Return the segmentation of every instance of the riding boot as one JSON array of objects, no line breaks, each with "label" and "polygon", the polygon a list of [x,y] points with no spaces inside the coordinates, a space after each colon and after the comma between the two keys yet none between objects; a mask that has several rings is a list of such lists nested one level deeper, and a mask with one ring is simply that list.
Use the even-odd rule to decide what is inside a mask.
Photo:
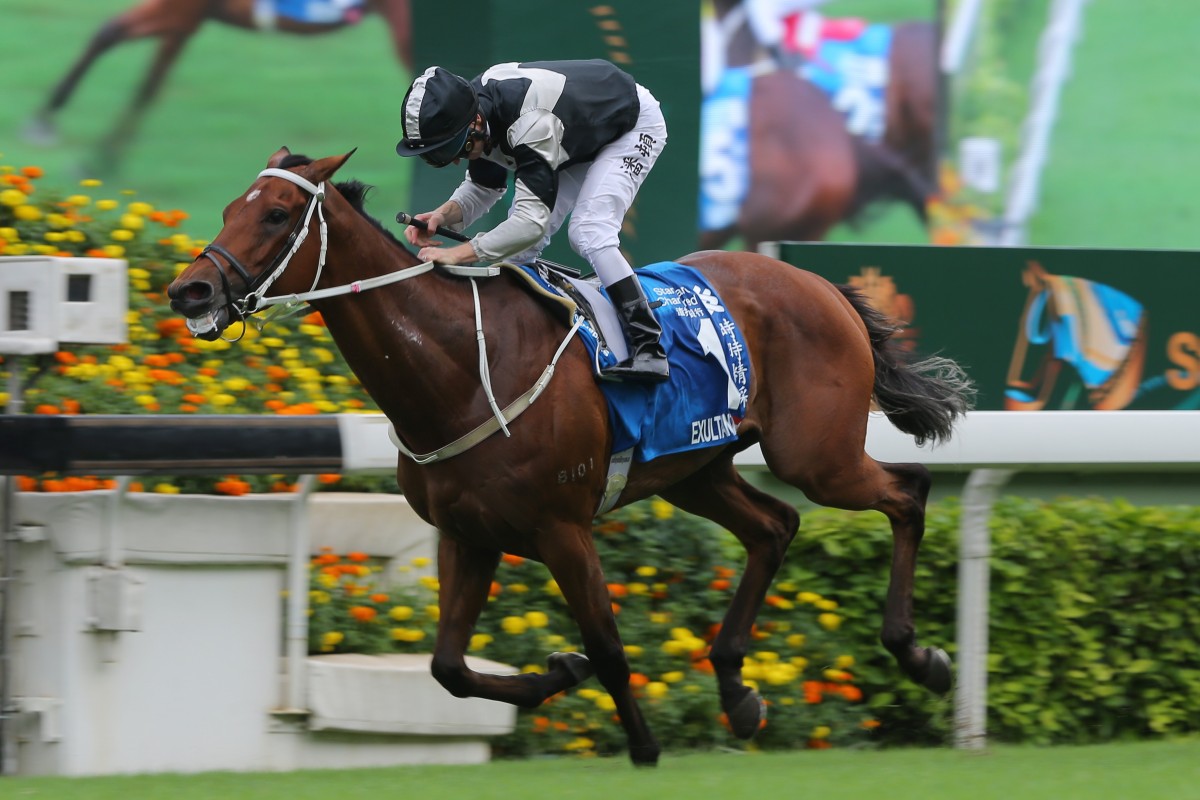
[{"label": "riding boot", "polygon": [[669,367],[666,355],[660,343],[661,328],[635,274],[615,282],[606,287],[618,316],[630,353],[628,359],[601,371],[601,378],[647,382],[665,382],[669,376]]}]

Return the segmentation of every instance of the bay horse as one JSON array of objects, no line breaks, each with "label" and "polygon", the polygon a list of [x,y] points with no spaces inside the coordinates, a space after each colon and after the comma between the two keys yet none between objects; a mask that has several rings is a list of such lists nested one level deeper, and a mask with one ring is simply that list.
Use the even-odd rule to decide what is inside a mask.
[{"label": "bay horse", "polygon": [[700,247],[719,248],[735,236],[741,236],[745,249],[754,250],[762,241],[821,241],[840,222],[858,223],[869,208],[883,202],[898,201],[911,208],[923,224],[927,221],[926,204],[936,187],[936,133],[938,85],[936,25],[919,19],[893,25],[885,106],[884,137],[876,143],[848,133],[843,116],[835,110],[823,91],[791,70],[767,60],[740,8],[740,0],[717,0],[714,4],[724,50],[721,62],[730,67],[753,66],[755,73],[751,86],[748,115],[748,189],[733,225],[700,233]]},{"label": "bay horse", "polygon": [[[269,158],[266,169],[223,211],[223,226],[207,249],[167,287],[172,309],[185,316],[195,335],[211,340],[257,306],[295,294],[320,312],[342,355],[392,425],[403,452],[426,453],[424,457],[398,456],[397,481],[412,508],[438,531],[439,617],[431,673],[450,693],[532,707],[594,675],[613,698],[635,765],[654,765],[660,751],[631,691],[628,665],[592,536],[592,521],[604,493],[613,433],[587,350],[507,269],[490,279],[468,279],[423,263],[363,209],[366,186],[356,181],[330,182],[352,153],[313,160],[282,148]],[[891,522],[894,544],[881,638],[907,677],[941,694],[952,686],[951,661],[940,647],[918,647],[913,612],[914,572],[931,478],[924,465],[879,463],[863,452],[872,397],[896,426],[921,442],[945,440],[970,403],[971,385],[955,363],[938,357],[913,364],[891,338],[896,328],[853,290],[759,254],[707,250],[678,259],[706,276],[745,335],[752,374],[736,443],[668,455],[632,466],[620,505],[655,495],[731,530],[747,550],[746,569],[710,651],[722,705],[735,735],[748,739],[760,726],[766,707],[740,674],[753,622],[800,522],[797,509],[751,486],[734,470],[734,454],[758,442],[771,472],[822,505],[883,512]],[[467,666],[464,654],[504,552],[543,562],[556,581],[579,627],[586,654],[550,654],[546,673],[507,676],[476,673]],[[509,436],[491,435],[451,457],[428,457],[492,417],[497,408],[539,383],[538,401],[507,423]],[[476,325],[485,339],[489,381],[483,380]]]},{"label": "bay horse", "polygon": [[[158,45],[148,71],[136,93],[115,124],[99,143],[99,163],[113,168],[136,131],[145,112],[158,95],[166,77],[189,40],[210,20],[245,30],[262,30],[255,13],[262,0],[142,0],[133,7],[104,22],[89,40],[85,48],[25,127],[26,138],[45,144],[55,143],[58,135],[55,117],[62,110],[97,59],[119,45],[139,39],[157,38]],[[364,11],[380,15],[390,31],[397,58],[408,70],[412,68],[410,0],[367,0]],[[306,36],[323,34],[342,29],[355,21],[353,17],[338,22],[324,23],[299,22],[279,14],[273,22],[273,29],[281,33]]]}]

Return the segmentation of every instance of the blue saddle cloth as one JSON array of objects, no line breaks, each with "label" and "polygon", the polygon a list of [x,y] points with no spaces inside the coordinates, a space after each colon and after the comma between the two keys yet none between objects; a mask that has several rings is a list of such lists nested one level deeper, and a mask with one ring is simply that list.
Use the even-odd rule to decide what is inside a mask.
[{"label": "blue saddle cloth", "polygon": [[[658,262],[635,271],[650,302],[663,301],[654,311],[663,331],[661,340],[670,362],[670,381],[658,385],[600,380],[598,384],[607,401],[614,434],[613,453],[634,448],[634,460],[641,463],[668,454],[725,444],[737,440],[737,427],[745,415],[751,371],[749,355],[743,335],[715,291],[702,274],[692,268],[672,262]],[[591,323],[584,318],[578,333],[598,369],[616,363],[616,357],[601,344]],[[559,295],[532,267],[521,267],[542,288]]]},{"label": "blue saddle cloth", "polygon": [[258,0],[259,4],[265,6],[268,12],[273,11],[275,15],[306,23],[323,24],[354,23],[361,19],[366,4],[365,0]]}]

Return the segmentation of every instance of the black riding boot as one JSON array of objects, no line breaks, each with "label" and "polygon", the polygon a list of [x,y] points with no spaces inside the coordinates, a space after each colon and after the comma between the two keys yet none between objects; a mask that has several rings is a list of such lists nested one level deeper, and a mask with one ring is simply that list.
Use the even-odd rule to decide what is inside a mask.
[{"label": "black riding boot", "polygon": [[629,359],[601,371],[602,378],[647,382],[662,382],[669,378],[668,361],[660,343],[661,328],[635,275],[618,280],[606,288],[615,308],[630,352]]}]

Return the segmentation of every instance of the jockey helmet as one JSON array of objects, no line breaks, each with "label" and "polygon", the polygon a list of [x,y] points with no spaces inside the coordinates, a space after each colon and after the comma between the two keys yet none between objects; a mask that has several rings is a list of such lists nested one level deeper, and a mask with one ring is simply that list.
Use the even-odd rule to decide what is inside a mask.
[{"label": "jockey helmet", "polygon": [[463,155],[469,127],[478,110],[478,99],[470,82],[438,66],[432,66],[414,80],[405,95],[402,106],[402,122],[403,138],[395,147],[400,156],[419,156],[433,166],[444,167]]}]

